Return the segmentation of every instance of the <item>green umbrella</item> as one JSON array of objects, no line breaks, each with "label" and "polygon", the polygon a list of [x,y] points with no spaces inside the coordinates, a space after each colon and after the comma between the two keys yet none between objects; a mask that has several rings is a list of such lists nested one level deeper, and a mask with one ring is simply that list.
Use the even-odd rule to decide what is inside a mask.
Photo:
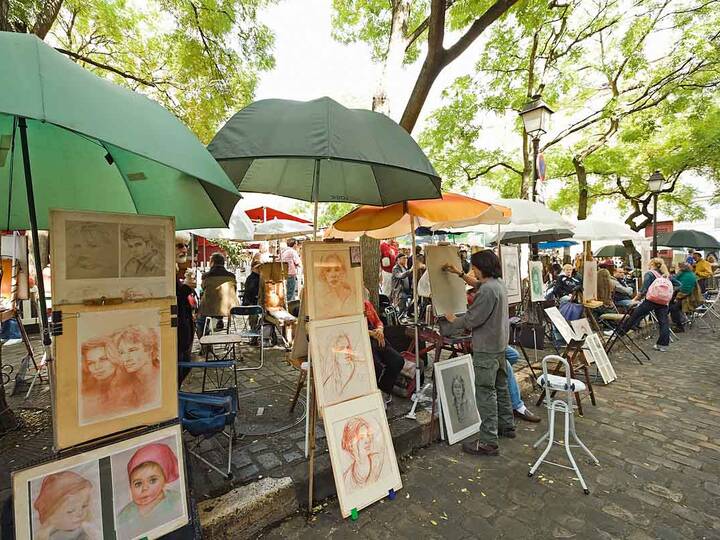
[{"label": "green umbrella", "polygon": [[712,236],[703,232],[695,230],[677,230],[673,232],[658,234],[657,244],[661,246],[676,248],[692,248],[700,250],[716,250],[720,249],[720,242]]},{"label": "green umbrella", "polygon": [[600,248],[595,254],[595,257],[600,258],[626,257],[628,254],[627,250],[624,245],[611,245]]},{"label": "green umbrella", "polygon": [[[0,229],[32,229],[37,276],[42,276],[37,229],[47,229],[50,208],[175,216],[177,228],[225,227],[240,196],[223,171],[194,135],[176,118],[155,102],[98,77],[74,63],[32,35],[0,32],[0,72],[3,76],[0,98],[0,217]],[[50,345],[42,279],[38,283],[45,345]]]},{"label": "green umbrella", "polygon": [[324,97],[308,102],[274,99],[263,100],[253,103],[233,116],[214,137],[208,148],[239,189],[244,192],[270,193],[313,202],[344,202],[382,206],[412,199],[440,198],[440,179],[425,155],[409,134],[385,115],[367,110],[345,108],[330,98]]}]

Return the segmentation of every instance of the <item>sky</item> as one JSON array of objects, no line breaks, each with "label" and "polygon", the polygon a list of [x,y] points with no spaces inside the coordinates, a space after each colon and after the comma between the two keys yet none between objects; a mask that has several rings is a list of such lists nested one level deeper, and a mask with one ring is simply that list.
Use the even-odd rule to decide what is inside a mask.
[{"label": "sky", "polygon": [[[372,95],[379,75],[379,66],[372,63],[370,48],[363,43],[343,44],[333,40],[331,33],[332,0],[283,0],[261,11],[260,19],[273,30],[275,37],[274,55],[276,59],[275,70],[261,74],[255,99],[278,98],[309,100],[327,95],[347,107],[370,108]],[[434,85],[426,102],[419,122],[414,132],[416,136],[422,129],[423,119],[441,104],[441,92],[458,76],[469,72],[483,45],[481,38],[441,73]],[[391,81],[388,90],[391,101],[390,116],[397,121],[420,68],[420,61],[411,66],[407,66],[395,81]],[[289,211],[298,202],[280,197],[252,194],[247,194],[242,204],[245,209],[265,204]],[[488,125],[486,139],[493,144],[519,146],[507,124]],[[614,204],[598,204],[593,210],[593,215],[602,215],[604,219],[621,218]],[[476,197],[493,199],[494,193],[490,190],[480,186],[470,194]],[[715,228],[715,215],[720,216],[716,208],[710,210],[704,228]],[[446,36],[446,44],[452,43],[458,36],[450,34]],[[703,181],[691,178],[692,182],[702,186]]]}]

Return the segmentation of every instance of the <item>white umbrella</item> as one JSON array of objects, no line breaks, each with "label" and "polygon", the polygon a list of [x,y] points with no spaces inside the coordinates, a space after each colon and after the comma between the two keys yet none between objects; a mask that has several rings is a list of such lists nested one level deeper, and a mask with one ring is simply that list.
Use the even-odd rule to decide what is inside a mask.
[{"label": "white umbrella", "polygon": [[254,240],[276,240],[298,236],[310,235],[313,234],[313,226],[308,224],[302,223],[296,221],[284,219],[273,219],[263,223],[257,224],[254,231]]},{"label": "white umbrella", "polygon": [[254,239],[254,226],[244,210],[240,207],[242,203],[238,203],[235,207],[230,218],[228,228],[217,228],[195,229],[187,231],[193,234],[199,236],[209,239],[221,239],[228,240],[249,241]]},{"label": "white umbrella", "polygon": [[501,220],[493,221],[490,215],[481,215],[472,219],[447,223],[437,223],[432,226],[434,230],[451,228],[457,232],[467,232],[481,230],[487,231],[496,230],[496,226],[490,227],[483,224],[492,223],[508,223],[502,227],[503,232],[521,231],[535,232],[548,229],[573,229],[572,223],[561,215],[541,203],[522,199],[498,199],[493,203],[510,208],[512,213],[508,221]]},{"label": "white umbrella", "polygon": [[590,218],[590,219],[576,221],[574,224],[574,231],[573,240],[582,241],[610,241],[637,240],[643,238],[642,235],[634,231],[625,223],[618,221],[607,221]]}]

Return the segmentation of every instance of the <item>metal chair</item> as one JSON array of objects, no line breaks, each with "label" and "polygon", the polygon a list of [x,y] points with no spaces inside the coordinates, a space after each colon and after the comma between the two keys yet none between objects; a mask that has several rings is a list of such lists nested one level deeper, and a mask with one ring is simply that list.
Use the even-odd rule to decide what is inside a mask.
[{"label": "metal chair", "polygon": [[[259,346],[260,350],[260,363],[256,366],[237,367],[236,371],[254,370],[258,370],[262,368],[264,364],[264,358],[265,342],[263,334],[263,329],[265,322],[265,311],[260,305],[253,306],[243,306],[235,307],[230,310],[229,323],[227,329],[228,333],[228,337],[232,337],[232,345],[233,355],[235,355],[235,346]],[[240,358],[243,359],[242,348]]]},{"label": "metal chair", "polygon": [[[196,439],[193,445],[188,445],[188,452],[200,460],[208,466],[228,479],[232,478],[231,466],[232,446],[236,436],[234,424],[238,409],[238,397],[236,388],[229,388],[207,393],[197,393],[179,392],[179,414],[183,428]],[[227,469],[222,469],[205,458],[200,452],[200,445],[207,440],[213,441],[217,445],[221,452],[225,450],[217,437],[221,435],[228,439],[227,454]]]},{"label": "metal chair", "polygon": [[[545,402],[548,409],[548,430],[532,447],[537,448],[547,439],[547,444],[541,455],[529,470],[528,476],[532,477],[543,462],[563,468],[573,470],[576,474],[586,495],[590,493],[570,448],[580,447],[588,454],[595,464],[599,464],[598,460],[582,442],[576,433],[572,400],[575,393],[587,390],[583,381],[571,378],[570,366],[564,358],[556,355],[548,355],[542,359],[542,368],[543,374],[538,378],[538,382],[545,392]],[[553,444],[564,445],[571,467],[545,460],[551,449]],[[565,414],[564,437],[563,441],[555,441],[554,435],[556,411]],[[564,368],[565,372],[564,376],[548,374],[548,361],[559,362]],[[553,399],[551,393],[559,393],[564,394],[564,399]],[[570,436],[576,441],[577,445],[570,445]]]}]

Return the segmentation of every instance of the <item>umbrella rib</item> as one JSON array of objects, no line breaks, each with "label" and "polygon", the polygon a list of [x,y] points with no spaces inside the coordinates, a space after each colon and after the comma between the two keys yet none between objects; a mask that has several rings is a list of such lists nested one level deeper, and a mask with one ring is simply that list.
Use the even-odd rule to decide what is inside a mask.
[{"label": "umbrella rib", "polygon": [[136,214],[140,214],[140,211],[137,205],[128,180],[123,173],[114,157],[110,151],[105,145],[102,141],[98,140],[101,147],[102,146],[111,157],[113,161],[113,164],[117,170],[124,182],[126,186],[127,190],[132,202],[135,209]]},{"label": "umbrella rib", "polygon": [[9,166],[8,193],[8,197],[7,220],[5,230],[10,230],[10,226],[12,202],[12,190],[14,174],[14,158],[17,124],[17,117],[13,115],[13,126],[11,138],[10,152],[8,157],[10,161]]},{"label": "umbrella rib", "polygon": [[[215,202],[213,198],[208,192],[205,186],[205,181],[197,178],[195,179],[199,182],[205,193],[223,222],[225,223],[226,221],[222,213]],[[226,225],[230,228],[230,219],[228,219]]]}]

